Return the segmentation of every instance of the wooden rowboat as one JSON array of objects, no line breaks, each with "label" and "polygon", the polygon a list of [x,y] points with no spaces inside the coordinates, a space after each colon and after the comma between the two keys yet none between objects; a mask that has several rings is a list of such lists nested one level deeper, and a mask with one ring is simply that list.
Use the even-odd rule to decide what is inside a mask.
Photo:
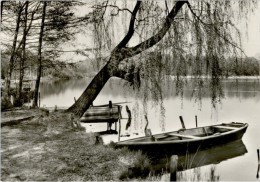
[{"label": "wooden rowboat", "polygon": [[155,135],[136,138],[118,142],[116,143],[116,147],[127,147],[134,150],[142,150],[148,153],[152,152],[153,153],[157,151],[160,153],[166,153],[175,151],[176,153],[181,152],[181,153],[189,151],[189,152],[196,151],[203,148],[217,145],[218,144],[222,144],[241,139],[246,131],[248,124],[246,123],[237,123],[231,122],[233,123],[226,123],[215,125],[208,126],[189,129],[182,129],[178,131],[169,132]]}]

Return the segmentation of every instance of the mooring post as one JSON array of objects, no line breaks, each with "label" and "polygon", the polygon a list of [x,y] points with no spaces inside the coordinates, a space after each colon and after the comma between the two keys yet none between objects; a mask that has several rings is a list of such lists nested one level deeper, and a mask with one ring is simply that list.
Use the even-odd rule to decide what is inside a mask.
[{"label": "mooring post", "polygon": [[197,120],[197,115],[195,115],[196,127],[197,128],[198,127]]},{"label": "mooring post", "polygon": [[259,149],[257,149],[258,165],[258,167],[256,176],[257,180],[259,177],[260,163],[260,155],[259,157],[260,153],[259,155]]},{"label": "mooring post", "polygon": [[58,109],[57,105],[55,105],[54,110],[54,112],[58,111]]},{"label": "mooring post", "polygon": [[260,164],[260,155],[259,157],[260,153],[259,155],[259,149],[257,149],[258,160],[258,164]]},{"label": "mooring post", "polygon": [[176,155],[172,155],[170,161],[170,181],[177,181],[177,170],[178,160],[178,156]]},{"label": "mooring post", "polygon": [[112,108],[112,101],[109,101],[109,108]]},{"label": "mooring post", "polygon": [[119,126],[118,137],[118,141],[120,141],[121,129],[121,120],[122,116],[121,111],[121,107],[122,106],[118,105],[119,116],[119,120],[118,123],[119,121]]},{"label": "mooring post", "polygon": [[183,129],[186,129],[182,116],[179,116],[182,126]]}]

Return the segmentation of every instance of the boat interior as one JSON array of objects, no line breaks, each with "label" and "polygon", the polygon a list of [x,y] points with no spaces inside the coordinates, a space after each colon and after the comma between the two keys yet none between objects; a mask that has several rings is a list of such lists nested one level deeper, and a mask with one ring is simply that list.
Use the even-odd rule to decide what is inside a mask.
[{"label": "boat interior", "polygon": [[179,129],[181,130],[177,131],[166,133],[149,136],[137,139],[135,140],[136,139],[132,139],[139,142],[156,141],[182,140],[193,139],[198,139],[203,137],[212,136],[217,136],[222,134],[223,133],[231,131],[239,128],[245,125],[244,123],[229,123],[227,124],[223,124],[210,126],[194,128],[193,129],[189,129],[183,130],[185,129]]}]

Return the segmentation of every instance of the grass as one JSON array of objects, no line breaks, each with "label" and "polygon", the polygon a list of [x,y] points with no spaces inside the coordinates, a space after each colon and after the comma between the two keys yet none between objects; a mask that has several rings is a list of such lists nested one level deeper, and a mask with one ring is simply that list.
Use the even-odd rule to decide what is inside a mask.
[{"label": "grass", "polygon": [[[122,176],[128,168],[146,170],[149,163],[147,158],[142,160],[142,154],[139,152],[131,152],[126,149],[115,149],[111,146],[105,146],[100,144],[96,145],[94,134],[88,134],[83,130],[73,128],[70,122],[70,115],[65,113],[57,112],[47,115],[42,111],[34,111],[39,115],[32,120],[23,122],[17,125],[3,127],[1,134],[1,181],[8,181],[22,180],[31,181],[89,181],[93,180],[98,181],[103,181],[124,179]],[[137,163],[141,160],[142,164]]]},{"label": "grass", "polygon": [[[29,110],[25,112],[39,116],[29,121],[25,121],[17,125],[2,127],[1,132],[1,181],[68,181],[115,181],[120,180],[143,181],[162,181],[170,179],[163,171],[160,173],[153,173],[152,166],[149,157],[144,154],[140,151],[136,152],[130,151],[126,148],[120,149],[114,149],[113,145],[109,145],[105,146],[101,144],[95,144],[95,135],[86,133],[81,129],[76,129],[72,127],[70,114],[60,112],[56,112],[48,114],[42,110]],[[215,181],[219,179],[215,174],[215,168],[211,168],[210,174],[206,176],[197,169],[182,172],[178,172],[178,179],[182,181],[189,181],[206,180]],[[12,111],[8,113],[1,114],[8,117],[24,114],[20,111]]]}]

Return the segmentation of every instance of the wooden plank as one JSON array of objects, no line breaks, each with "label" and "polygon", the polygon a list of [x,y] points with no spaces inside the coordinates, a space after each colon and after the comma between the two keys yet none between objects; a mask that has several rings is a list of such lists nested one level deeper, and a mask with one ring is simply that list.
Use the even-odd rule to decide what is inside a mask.
[{"label": "wooden plank", "polygon": [[168,134],[170,136],[175,136],[179,137],[186,138],[196,139],[201,138],[201,137],[189,135],[185,135],[174,133]]},{"label": "wooden plank", "polygon": [[98,111],[94,112],[95,111],[91,112],[87,112],[82,115],[86,117],[89,116],[107,116],[108,117],[112,115],[112,116],[115,115],[119,115],[119,112],[117,111],[110,111],[112,112],[108,111]]},{"label": "wooden plank", "polygon": [[80,120],[81,122],[92,123],[96,123],[105,122],[110,123],[117,122],[119,118],[120,117],[115,117],[99,116],[89,116],[87,117],[81,117]]},{"label": "wooden plank", "polygon": [[230,129],[231,130],[240,129],[237,127],[223,126],[219,125],[221,126],[213,126],[211,127],[223,129]]}]

